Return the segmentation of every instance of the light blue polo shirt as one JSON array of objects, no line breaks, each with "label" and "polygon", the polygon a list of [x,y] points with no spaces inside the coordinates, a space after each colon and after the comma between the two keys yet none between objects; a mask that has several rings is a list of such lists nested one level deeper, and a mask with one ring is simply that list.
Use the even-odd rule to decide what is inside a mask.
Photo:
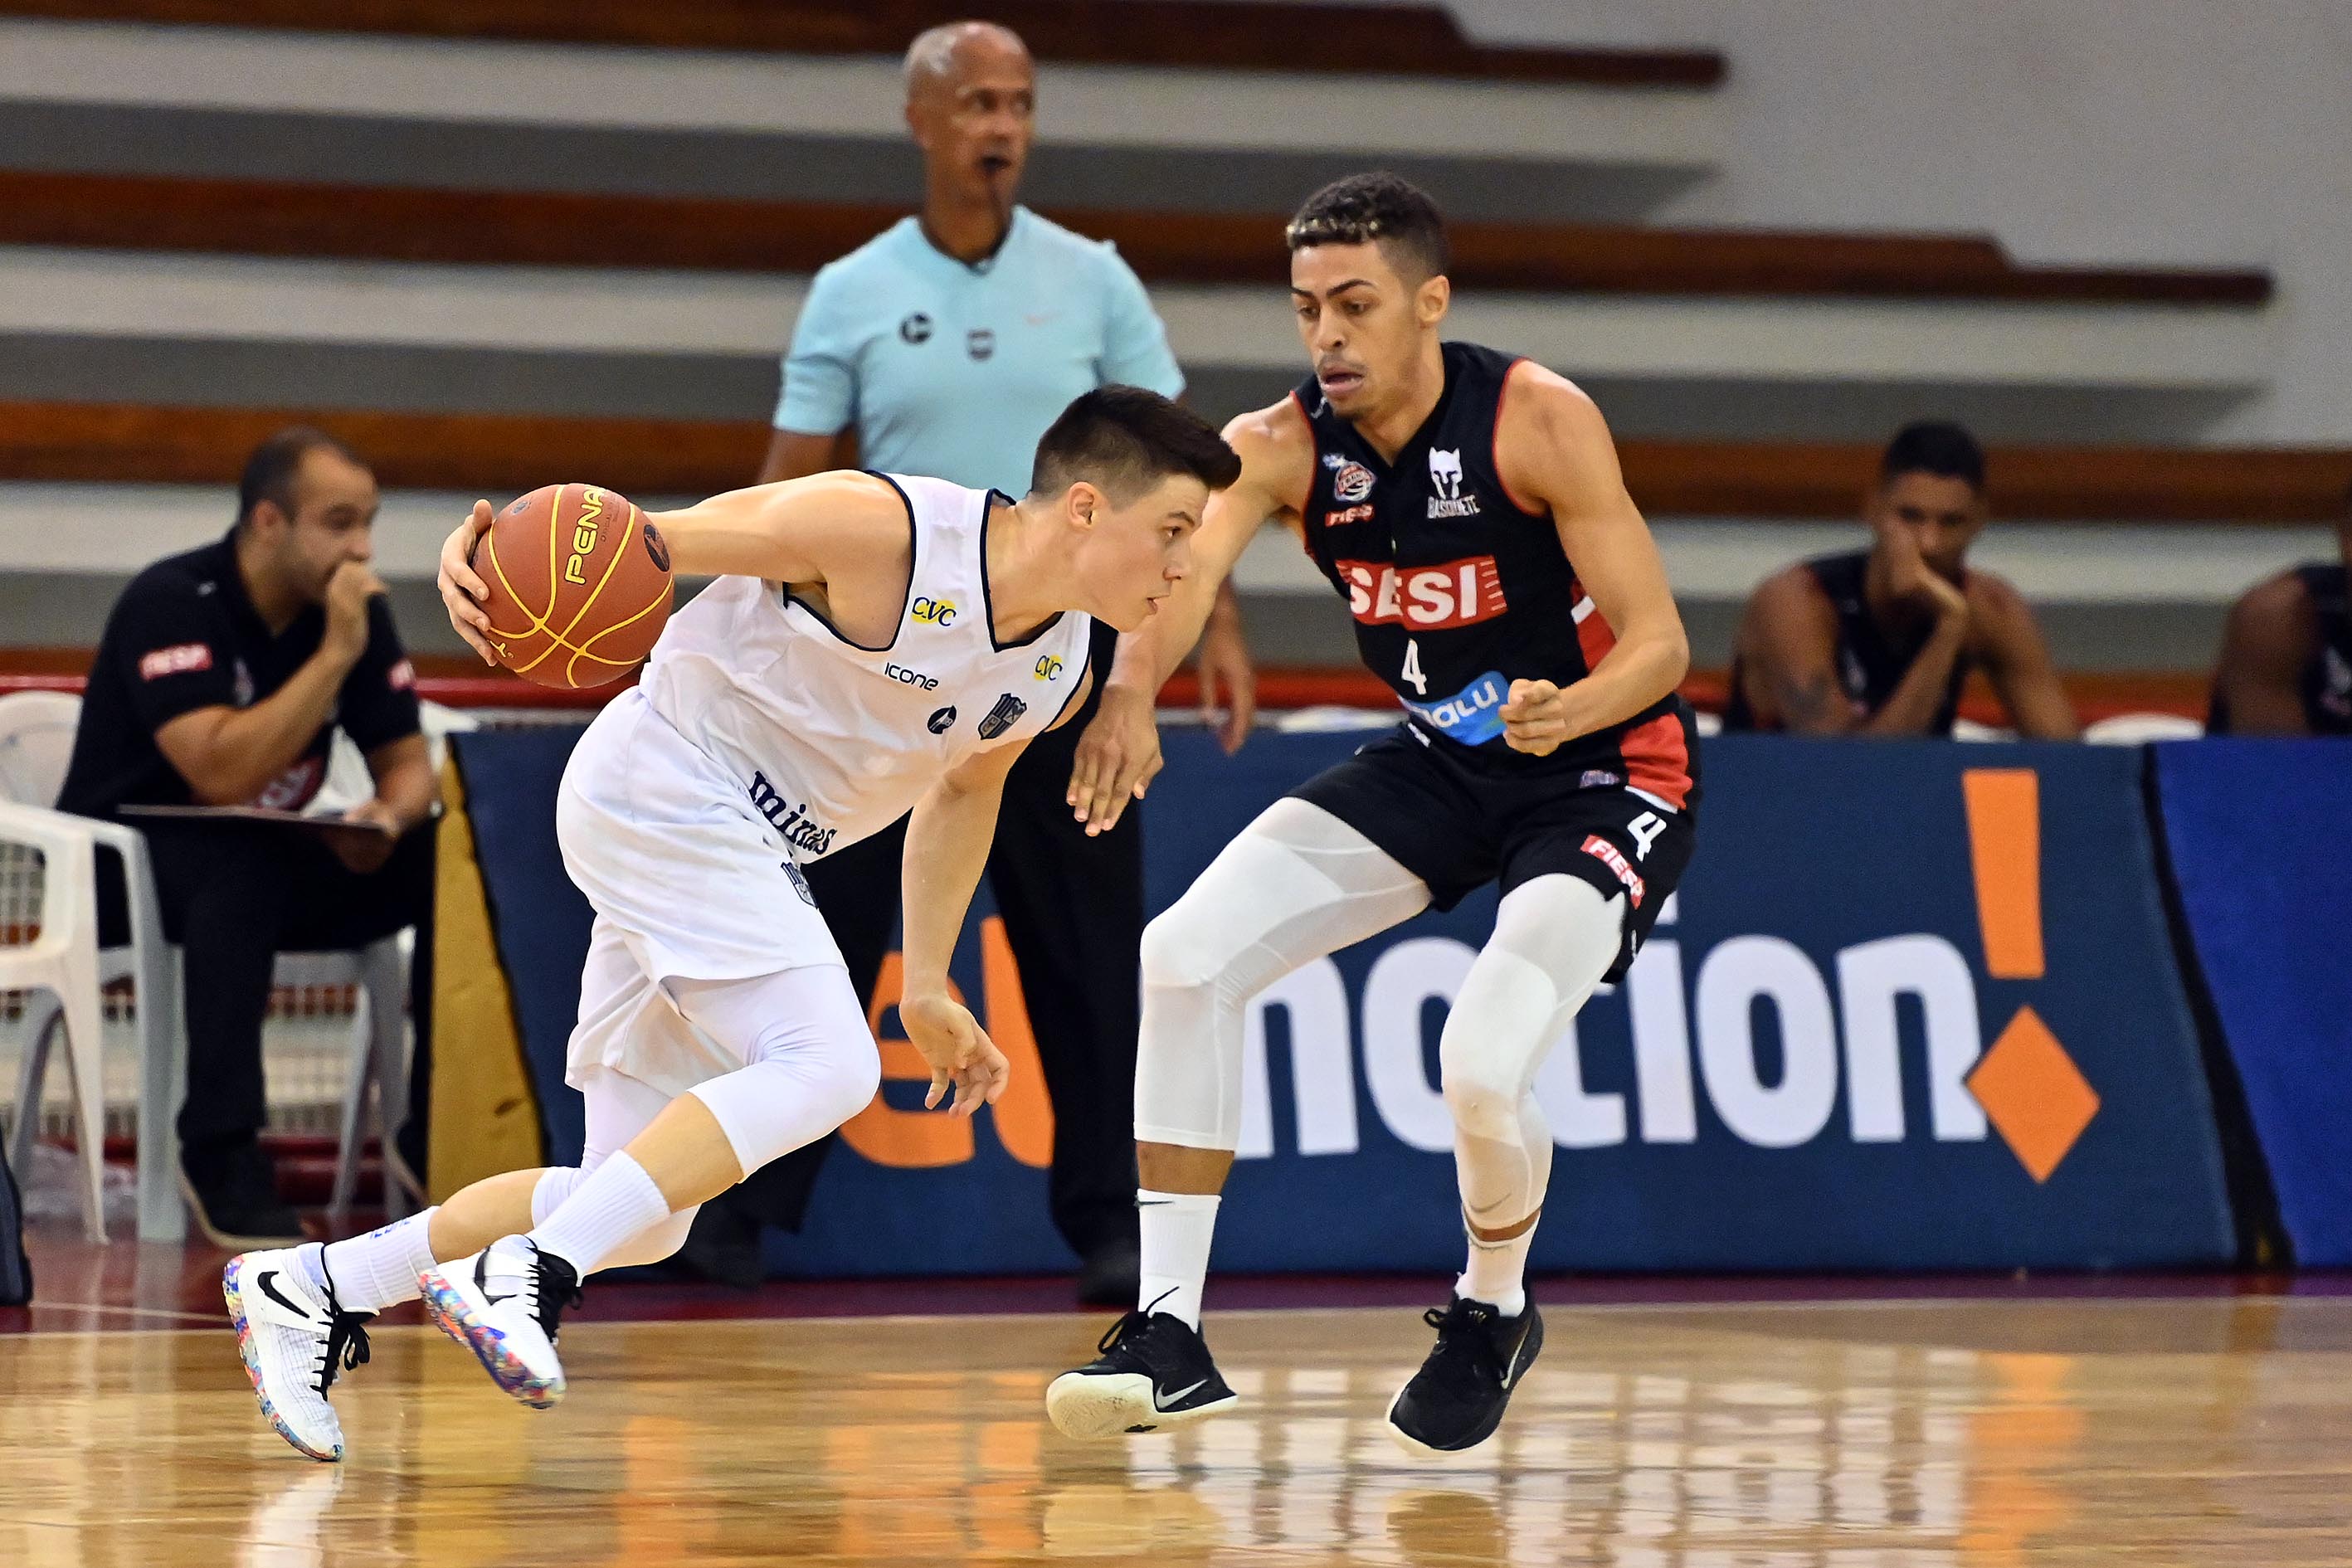
[{"label": "light blue polo shirt", "polygon": [[1184,381],[1140,282],[1109,242],[1088,239],[1017,205],[1006,238],[996,254],[975,267],[935,248],[910,216],[817,273],[795,325],[773,425],[796,433],[827,435],[856,426],[862,467],[942,478],[964,486],[1026,493],[1036,440],[1074,397],[1106,383],[1134,384],[1173,397]]}]

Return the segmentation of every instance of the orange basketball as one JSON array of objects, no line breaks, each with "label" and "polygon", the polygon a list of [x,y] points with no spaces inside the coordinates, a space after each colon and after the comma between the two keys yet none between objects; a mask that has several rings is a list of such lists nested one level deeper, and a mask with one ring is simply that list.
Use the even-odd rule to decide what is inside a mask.
[{"label": "orange basketball", "polygon": [[504,667],[537,684],[562,689],[594,687],[618,679],[647,658],[667,620],[673,590],[667,550],[653,524],[625,497],[593,486],[568,484],[540,488],[508,505],[477,541],[470,563],[490,590],[483,606],[492,625],[490,638]]}]

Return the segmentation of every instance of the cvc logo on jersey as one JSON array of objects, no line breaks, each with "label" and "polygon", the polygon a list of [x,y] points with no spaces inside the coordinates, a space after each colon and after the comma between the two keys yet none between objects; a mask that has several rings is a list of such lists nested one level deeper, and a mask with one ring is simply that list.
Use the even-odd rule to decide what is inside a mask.
[{"label": "cvc logo on jersey", "polygon": [[[2036,1184],[2049,1181],[2100,1110],[2101,1098],[2032,1005],[2018,1006],[1987,1043],[1977,978],[1959,947],[1940,933],[1902,931],[1841,948],[1825,966],[1780,934],[1736,934],[1696,954],[1676,934],[1677,894],[1620,987],[1631,1043],[1631,1092],[1590,1089],[1575,1025],[1556,1043],[1534,1086],[1557,1144],[1572,1150],[1698,1143],[1702,1100],[1731,1136],[1758,1150],[1794,1149],[1840,1136],[1854,1144],[1900,1144],[1919,1130],[1939,1144],[2001,1138]],[[1307,963],[1261,994],[1246,1016],[1241,1158],[1269,1158],[1276,1151],[1266,1057],[1269,1014],[1279,1014],[1287,1040],[1297,1153],[1308,1156],[1358,1152],[1357,1054],[1374,1114],[1399,1142],[1433,1153],[1453,1148],[1453,1121],[1431,1071],[1423,1015],[1430,1003],[1451,1004],[1475,956],[1470,943],[1427,935],[1392,942],[1371,963],[1352,1016],[1348,984],[1331,958]],[[2030,769],[1968,769],[1961,783],[1987,980],[2042,979],[2038,775]],[[1924,1130],[1906,1118],[1903,1018],[1924,1037]],[[1772,1053],[1757,1020],[1767,1008],[1778,1022],[1779,1049]]]},{"label": "cvc logo on jersey", "polygon": [[909,612],[911,618],[919,622],[943,626],[951,626],[958,613],[958,607],[954,601],[919,595],[913,602]]},{"label": "cvc logo on jersey", "polygon": [[1444,450],[1432,447],[1428,457],[1431,483],[1434,493],[1428,501],[1427,517],[1431,519],[1469,517],[1480,514],[1477,498],[1463,494],[1464,472],[1459,449]]}]

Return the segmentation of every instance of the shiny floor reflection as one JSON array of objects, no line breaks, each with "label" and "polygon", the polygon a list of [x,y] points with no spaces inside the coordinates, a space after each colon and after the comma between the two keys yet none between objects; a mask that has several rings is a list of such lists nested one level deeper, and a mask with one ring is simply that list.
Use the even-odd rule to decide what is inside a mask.
[{"label": "shiny floor reflection", "polygon": [[1553,1309],[1548,1347],[1497,1441],[1444,1468],[1408,1458],[1382,1436],[1380,1412],[1426,1342],[1410,1311],[1226,1313],[1211,1331],[1244,1411],[1187,1433],[1098,1447],[1063,1441],[1041,1419],[1046,1377],[1090,1353],[1095,1323],[1068,1316],[576,1325],[564,1335],[572,1395],[558,1411],[535,1415],[498,1396],[468,1359],[425,1329],[387,1328],[338,1396],[352,1456],[339,1468],[302,1462],[260,1423],[226,1332],[50,1333],[0,1339],[0,1563],[25,1565],[536,1564],[1078,1563],[1461,1565],[1598,1563],[1633,1568],[1926,1568],[1937,1564],[2341,1564],[2352,1560],[2352,1300],[2289,1298]]}]

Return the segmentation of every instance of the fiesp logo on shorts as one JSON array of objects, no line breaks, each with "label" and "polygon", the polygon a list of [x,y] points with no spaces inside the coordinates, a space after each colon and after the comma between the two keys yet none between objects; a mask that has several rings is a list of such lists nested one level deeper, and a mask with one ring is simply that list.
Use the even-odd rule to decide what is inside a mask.
[{"label": "fiesp logo on shorts", "polygon": [[[1899,1143],[1924,1134],[1937,1143],[1970,1143],[1999,1136],[2035,1184],[2048,1183],[2100,1111],[2100,1096],[2032,1005],[2019,1006],[1987,1040],[1976,973],[1959,947],[1943,933],[1904,931],[1843,947],[1824,964],[1780,934],[1738,934],[1688,955],[1675,931],[1678,898],[1666,900],[1654,933],[1616,991],[1625,1010],[1633,1087],[1629,1092],[1589,1090],[1579,1033],[1564,1035],[1538,1075],[1534,1089],[1559,1146],[1575,1149],[1698,1142],[1702,1100],[1729,1135],[1756,1149],[1793,1149],[1840,1137],[1855,1144]],[[1287,1033],[1296,1151],[1304,1155],[1355,1152],[1359,1147],[1359,1073],[1380,1121],[1403,1144],[1433,1152],[1453,1147],[1453,1119],[1427,1070],[1423,1011],[1427,1001],[1451,1002],[1475,956],[1471,945],[1444,936],[1392,940],[1376,957],[1356,998],[1331,959],[1316,960],[1280,980],[1254,1000],[1247,1027],[1241,1157],[1267,1157],[1276,1150],[1265,1041]],[[2031,769],[1981,768],[1962,774],[1963,806],[1986,980],[2031,982],[2045,975],[2040,877],[2038,775]],[[1777,1016],[1778,1073],[1759,1066],[1759,1003]],[[1925,1062],[1924,1127],[1906,1115],[1905,1076]],[[1266,1009],[1286,1014],[1286,1032],[1269,1029]],[[1905,1034],[1924,1035],[1924,1053],[1915,1058]]]},{"label": "fiesp logo on shorts", "polygon": [[914,600],[909,611],[911,618],[919,622],[944,627],[952,625],[959,608],[953,601],[919,596]]}]

